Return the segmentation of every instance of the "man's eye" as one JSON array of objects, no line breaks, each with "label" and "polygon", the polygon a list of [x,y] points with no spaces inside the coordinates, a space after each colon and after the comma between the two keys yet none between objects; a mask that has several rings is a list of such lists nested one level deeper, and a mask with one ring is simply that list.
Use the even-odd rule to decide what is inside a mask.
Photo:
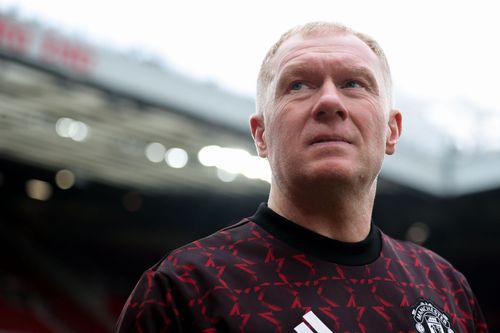
[{"label": "man's eye", "polygon": [[297,82],[295,82],[290,85],[290,89],[288,90],[293,91],[297,91],[302,89],[306,87],[304,83],[299,81]]},{"label": "man's eye", "polygon": [[342,88],[364,88],[364,85],[357,81],[353,80],[349,80],[345,82],[344,82],[342,86]]}]

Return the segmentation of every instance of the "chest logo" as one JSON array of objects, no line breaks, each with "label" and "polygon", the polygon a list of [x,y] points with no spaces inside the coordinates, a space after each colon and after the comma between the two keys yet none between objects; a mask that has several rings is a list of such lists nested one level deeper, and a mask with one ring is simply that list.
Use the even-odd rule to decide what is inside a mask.
[{"label": "chest logo", "polygon": [[303,317],[303,322],[294,328],[295,332],[300,333],[333,333],[312,311],[308,311]]},{"label": "chest logo", "polygon": [[432,303],[430,301],[422,300],[410,308],[412,309],[411,313],[414,323],[416,330],[420,333],[454,333],[449,318],[445,313]]}]

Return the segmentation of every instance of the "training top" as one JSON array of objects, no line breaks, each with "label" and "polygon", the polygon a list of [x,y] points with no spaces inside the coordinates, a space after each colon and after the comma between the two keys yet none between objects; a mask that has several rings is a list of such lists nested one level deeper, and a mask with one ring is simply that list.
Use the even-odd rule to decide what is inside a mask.
[{"label": "training top", "polygon": [[387,332],[410,333],[484,333],[488,331],[478,304],[465,277],[448,262],[433,252],[417,245],[390,238],[373,225],[366,239],[357,243],[345,243],[319,235],[275,213],[262,203],[254,215],[202,239],[193,242],[171,252],[162,260],[144,273],[126,303],[117,324],[117,332],[157,332],[214,333],[224,332],[343,333],[383,333]]}]

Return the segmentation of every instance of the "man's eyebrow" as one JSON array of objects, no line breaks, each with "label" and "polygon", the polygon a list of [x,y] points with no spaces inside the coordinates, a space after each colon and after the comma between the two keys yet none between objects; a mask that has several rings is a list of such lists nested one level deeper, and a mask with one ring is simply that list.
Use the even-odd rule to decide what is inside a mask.
[{"label": "man's eyebrow", "polygon": [[291,79],[298,78],[303,79],[319,73],[322,73],[323,71],[320,64],[312,62],[308,62],[300,61],[301,62],[296,62],[292,64],[288,64],[279,70],[277,74],[277,81],[278,85],[285,83],[288,79],[293,78]]},{"label": "man's eyebrow", "polygon": [[348,70],[357,76],[365,76],[370,78],[374,80],[375,79],[374,76],[373,71],[368,68],[364,66],[345,66],[344,70]]},{"label": "man's eyebrow", "polygon": [[379,87],[379,84],[376,79],[374,72],[369,68],[365,66],[355,66],[357,65],[351,66],[347,65],[345,66],[341,66],[343,70],[348,71],[349,74],[354,76],[356,79],[356,77],[360,77],[364,78],[370,82],[368,83],[378,91]]},{"label": "man's eyebrow", "polygon": [[[349,79],[363,78],[368,81],[369,85],[378,91],[379,89],[379,84],[376,79],[375,74],[369,67],[357,64],[353,64],[348,62],[340,61],[334,66],[333,75]],[[284,83],[288,79],[295,76],[300,77],[310,75],[319,72],[323,72],[323,69],[320,69],[320,65],[309,62],[299,62],[287,65],[278,72],[277,82],[279,86]]]},{"label": "man's eyebrow", "polygon": [[309,64],[305,63],[297,63],[292,65],[288,65],[283,68],[277,73],[276,80],[276,85],[280,90],[284,85],[288,84],[290,79],[300,78],[304,78],[305,75],[310,75],[314,71],[314,67]]},{"label": "man's eyebrow", "polygon": [[360,76],[369,78],[371,80],[375,81],[375,76],[374,71],[370,68],[366,66],[357,64],[353,64],[344,62],[339,62],[339,63],[335,65],[335,69],[334,72],[346,73],[351,75],[360,77]]},{"label": "man's eyebrow", "polygon": [[318,69],[317,68],[317,67],[307,63],[304,63],[300,62],[302,63],[297,63],[292,65],[288,65],[283,68],[279,73],[279,78],[291,76],[308,74],[313,72]]}]

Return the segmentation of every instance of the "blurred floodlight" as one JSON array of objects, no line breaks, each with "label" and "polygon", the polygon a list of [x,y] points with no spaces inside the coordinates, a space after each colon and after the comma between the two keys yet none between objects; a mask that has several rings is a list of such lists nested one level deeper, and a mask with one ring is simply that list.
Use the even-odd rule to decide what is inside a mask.
[{"label": "blurred floodlight", "polygon": [[269,166],[268,161],[257,156],[249,156],[249,157],[244,165],[242,165],[241,173],[248,178],[253,179],[260,179],[270,183],[271,181],[271,174]]},{"label": "blurred floodlight", "polygon": [[83,141],[88,137],[89,131],[88,126],[84,123],[80,121],[75,121],[71,124],[70,129],[70,137],[74,140],[79,142]]},{"label": "blurred floodlight", "polygon": [[229,173],[236,174],[242,174],[246,177],[252,179],[260,179],[267,182],[270,182],[271,178],[270,170],[267,161],[257,156],[252,155],[245,150],[236,148],[227,148],[211,145],[202,148],[198,154],[198,158],[201,164],[205,166],[214,166]]},{"label": "blurred floodlight", "polygon": [[26,192],[29,197],[33,199],[44,201],[48,200],[51,197],[52,193],[52,186],[48,183],[47,182],[35,179],[31,179],[26,182]]},{"label": "blurred floodlight", "polygon": [[72,119],[63,117],[57,120],[56,125],[56,131],[59,136],[64,137],[69,137],[69,131],[71,124],[73,121]]},{"label": "blurred floodlight", "polygon": [[201,164],[208,167],[211,166],[216,166],[217,162],[215,161],[221,156],[218,156],[219,152],[221,151],[221,147],[214,145],[209,145],[211,146],[206,146],[201,149],[198,154],[198,158]]},{"label": "blurred floodlight", "polygon": [[221,181],[226,182],[231,182],[235,180],[237,176],[237,174],[229,172],[219,168],[217,168],[217,176]]},{"label": "blurred floodlight", "polygon": [[421,222],[417,222],[413,224],[412,224],[408,230],[406,234],[406,239],[410,241],[418,244],[422,244],[428,239],[430,232],[429,226],[426,224]]},{"label": "blurred floodlight", "polygon": [[65,190],[70,188],[74,185],[75,181],[75,175],[70,170],[62,169],[64,170],[60,170],[56,173],[55,180],[56,183],[59,188]]},{"label": "blurred floodlight", "polygon": [[187,152],[183,149],[179,148],[171,148],[166,152],[165,156],[165,160],[170,167],[175,168],[182,168],[187,165],[188,160],[188,156]]},{"label": "blurred floodlight", "polygon": [[161,162],[164,158],[166,150],[166,149],[163,144],[156,142],[155,142],[148,144],[148,145],[145,150],[145,154],[149,161],[156,163],[157,163]]},{"label": "blurred floodlight", "polygon": [[233,173],[241,173],[246,168],[246,164],[250,157],[250,154],[246,151],[242,149],[232,148],[221,148],[219,156],[220,157],[216,166],[226,171]]},{"label": "blurred floodlight", "polygon": [[76,121],[70,118],[64,117],[57,120],[56,125],[56,133],[60,136],[64,138],[70,138],[76,141],[80,142],[85,140],[89,135],[89,127],[84,123],[80,121]]}]

